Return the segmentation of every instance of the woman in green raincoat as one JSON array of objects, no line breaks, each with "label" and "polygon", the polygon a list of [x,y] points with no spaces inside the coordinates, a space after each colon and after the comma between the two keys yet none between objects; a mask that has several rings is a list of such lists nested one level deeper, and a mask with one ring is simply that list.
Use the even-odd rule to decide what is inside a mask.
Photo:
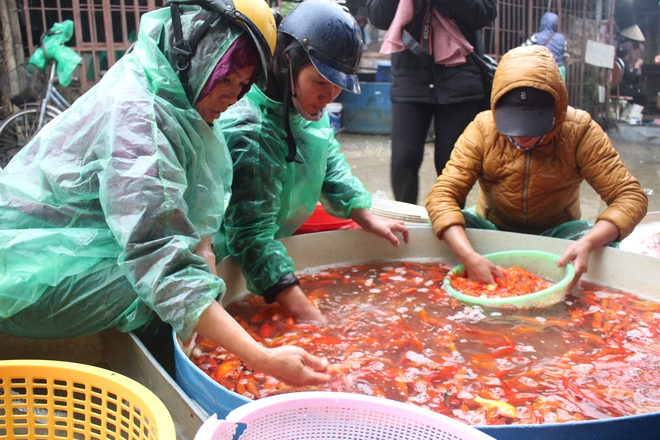
[{"label": "woman in green raincoat", "polygon": [[224,138],[213,133],[210,124],[243,94],[255,80],[265,79],[276,37],[274,16],[263,0],[232,0],[214,3],[175,1],[171,6],[143,15],[135,48],[112,67],[96,86],[76,101],[71,108],[46,126],[0,173],[0,332],[30,338],[64,338],[81,336],[114,327],[122,331],[138,330],[157,316],[172,327],[183,341],[196,332],[228,349],[252,367],[293,384],[325,383],[327,362],[296,347],[268,350],[253,340],[216,300],[226,290],[223,281],[217,277],[209,239],[220,227],[229,194],[232,169]]},{"label": "woman in green raincoat", "polygon": [[331,128],[325,106],[336,98],[342,89],[355,93],[360,93],[357,71],[361,55],[362,40],[360,27],[347,10],[330,0],[308,0],[295,7],[282,21],[278,29],[278,41],[266,93],[255,87],[215,123],[214,130],[225,135],[234,163],[234,178],[231,201],[227,210],[223,230],[214,239],[214,252],[218,258],[231,254],[241,267],[251,291],[263,296],[267,303],[277,302],[296,319],[322,321],[323,317],[317,308],[309,302],[294,273],[294,265],[285,248],[277,239],[292,235],[312,214],[319,199],[328,212],[340,218],[351,218],[365,230],[387,239],[396,247],[400,244],[395,232],[402,233],[404,241],[408,242],[408,231],[403,222],[380,219],[370,213],[371,197],[360,181],[353,176]]}]

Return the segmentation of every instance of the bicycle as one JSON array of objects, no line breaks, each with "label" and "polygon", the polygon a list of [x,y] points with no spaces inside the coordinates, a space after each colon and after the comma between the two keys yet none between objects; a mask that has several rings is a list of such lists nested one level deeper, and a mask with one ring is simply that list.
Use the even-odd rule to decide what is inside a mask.
[{"label": "bicycle", "polygon": [[40,44],[47,62],[47,66],[45,74],[33,64],[28,63],[21,65],[4,75],[0,80],[0,87],[3,93],[18,110],[5,119],[0,126],[0,170],[5,167],[12,157],[26,145],[48,122],[56,117],[71,105],[54,86],[56,82],[56,61],[49,57],[43,42],[44,37],[57,34],[61,32],[49,30],[42,34]]}]

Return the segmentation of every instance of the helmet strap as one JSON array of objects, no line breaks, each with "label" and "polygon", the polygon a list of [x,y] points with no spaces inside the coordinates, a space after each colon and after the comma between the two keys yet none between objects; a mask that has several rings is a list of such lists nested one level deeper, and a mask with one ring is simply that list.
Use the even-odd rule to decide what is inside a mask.
[{"label": "helmet strap", "polygon": [[177,54],[176,68],[179,73],[179,79],[186,93],[190,93],[191,87],[188,82],[188,73],[190,66],[190,59],[199,41],[207,31],[211,24],[215,22],[221,15],[217,10],[212,10],[210,15],[205,21],[194,33],[188,40],[184,39],[182,29],[179,5],[176,3],[170,3],[173,28],[175,40],[173,47],[173,51]]},{"label": "helmet strap", "polygon": [[302,163],[296,159],[297,151],[297,147],[291,130],[289,116],[290,98],[289,94],[294,92],[291,87],[292,81],[288,79],[293,76],[290,70],[290,61],[286,55],[286,51],[293,46],[289,46],[284,52],[282,56],[283,60],[287,62],[283,65],[287,67],[280,67],[280,74],[283,78],[283,91],[282,95],[283,109],[283,116],[284,128],[287,135],[285,139],[288,146],[288,153],[285,159],[287,163],[295,162]]},{"label": "helmet strap", "polygon": [[[310,113],[306,111],[300,103],[296,95],[295,90],[295,85],[293,79],[293,75],[290,75],[291,96],[293,104],[297,111],[302,115],[304,119],[311,121],[318,121],[322,118],[324,110],[323,109],[314,114],[310,114]],[[289,68],[291,69],[290,61],[289,63]]]}]

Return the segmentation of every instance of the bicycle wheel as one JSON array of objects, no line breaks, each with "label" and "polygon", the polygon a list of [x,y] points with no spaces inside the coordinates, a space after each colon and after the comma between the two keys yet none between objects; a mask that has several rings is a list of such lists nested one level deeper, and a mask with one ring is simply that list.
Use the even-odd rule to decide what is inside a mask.
[{"label": "bicycle wheel", "polygon": [[[36,135],[37,129],[39,109],[37,106],[31,106],[8,117],[0,126],[0,169],[5,167],[14,155],[21,149]],[[48,106],[44,120],[44,125],[61,113],[58,109]]]}]

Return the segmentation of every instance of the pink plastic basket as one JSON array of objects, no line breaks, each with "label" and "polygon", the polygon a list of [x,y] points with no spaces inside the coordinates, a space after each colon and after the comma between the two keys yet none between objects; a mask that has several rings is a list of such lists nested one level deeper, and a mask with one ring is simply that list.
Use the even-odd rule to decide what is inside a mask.
[{"label": "pink plastic basket", "polygon": [[224,420],[218,420],[214,415],[206,421],[196,434],[195,440],[264,440],[287,439],[309,440],[346,439],[375,440],[493,440],[493,438],[475,428],[453,419],[413,405],[382,398],[349,393],[312,391],[282,394],[257,400],[232,410]]}]

